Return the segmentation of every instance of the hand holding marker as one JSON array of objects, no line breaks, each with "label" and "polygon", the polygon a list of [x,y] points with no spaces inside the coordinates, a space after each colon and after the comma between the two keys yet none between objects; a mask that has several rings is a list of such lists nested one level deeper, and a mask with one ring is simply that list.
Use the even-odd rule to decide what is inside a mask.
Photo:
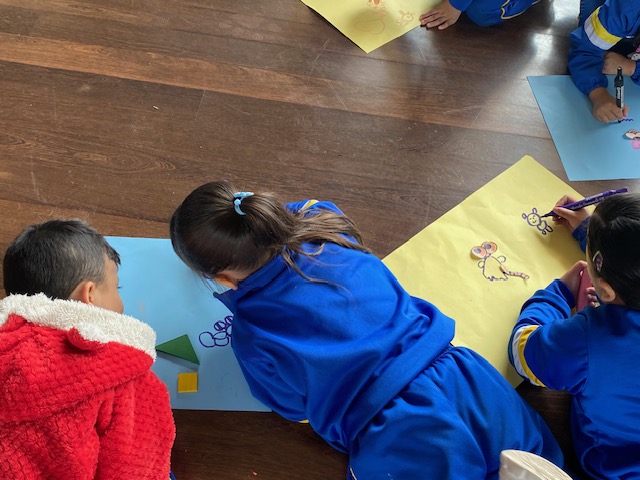
[{"label": "hand holding marker", "polygon": [[[629,190],[625,187],[615,190],[610,190],[591,196],[585,198],[576,202],[565,204],[560,207],[563,208],[574,211],[600,202],[606,198],[613,195],[626,192]],[[541,218],[550,216],[559,217],[555,212],[551,211],[546,214],[541,216]]]},{"label": "hand holding marker", "polygon": [[[617,107],[624,111],[624,79],[622,73],[622,67],[618,67],[616,76],[614,80],[615,91],[616,99],[616,103]],[[622,122],[618,119],[618,123]]]}]

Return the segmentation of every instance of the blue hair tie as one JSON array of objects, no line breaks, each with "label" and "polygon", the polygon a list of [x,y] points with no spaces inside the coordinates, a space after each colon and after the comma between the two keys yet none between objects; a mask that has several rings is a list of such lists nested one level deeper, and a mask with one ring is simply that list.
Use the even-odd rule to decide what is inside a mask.
[{"label": "blue hair tie", "polygon": [[233,195],[234,199],[234,206],[236,213],[242,216],[246,215],[246,213],[242,211],[240,207],[241,207],[242,200],[247,197],[253,196],[255,194],[252,192],[238,192]]}]

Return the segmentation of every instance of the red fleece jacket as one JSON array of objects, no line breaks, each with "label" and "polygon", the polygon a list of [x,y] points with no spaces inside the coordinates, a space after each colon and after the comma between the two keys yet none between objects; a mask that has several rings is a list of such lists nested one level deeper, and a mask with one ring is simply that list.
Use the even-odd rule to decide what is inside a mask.
[{"label": "red fleece jacket", "polygon": [[48,299],[43,295],[31,296],[13,295],[0,301],[0,478],[16,480],[165,480],[169,477],[170,456],[175,430],[167,389],[150,369],[155,357],[155,334],[149,326],[130,317],[74,301]]}]

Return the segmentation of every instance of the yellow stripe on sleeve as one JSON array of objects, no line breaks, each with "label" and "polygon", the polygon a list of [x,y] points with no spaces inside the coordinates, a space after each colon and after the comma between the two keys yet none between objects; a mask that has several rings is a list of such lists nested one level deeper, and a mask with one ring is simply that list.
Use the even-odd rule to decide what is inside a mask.
[{"label": "yellow stripe on sleeve", "polygon": [[317,203],[318,203],[318,200],[308,200],[302,207],[299,211],[303,211],[307,209]]},{"label": "yellow stripe on sleeve", "polygon": [[523,327],[517,330],[512,342],[512,351],[514,359],[514,365],[518,373],[528,378],[532,384],[544,387],[545,386],[533,373],[529,367],[524,356],[524,350],[529,337],[539,326],[534,325]]},{"label": "yellow stripe on sleeve", "polygon": [[596,46],[604,50],[608,50],[620,41],[622,37],[615,36],[608,32],[599,19],[600,6],[590,16],[585,24],[585,31],[590,41]]}]

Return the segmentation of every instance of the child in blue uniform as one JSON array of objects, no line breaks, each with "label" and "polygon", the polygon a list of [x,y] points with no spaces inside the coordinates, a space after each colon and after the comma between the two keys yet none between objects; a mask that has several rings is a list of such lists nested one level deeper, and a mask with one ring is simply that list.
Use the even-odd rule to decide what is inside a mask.
[{"label": "child in blue uniform", "polygon": [[[607,90],[608,81],[605,74],[616,74],[618,67],[622,67],[623,75],[630,76],[633,83],[640,83],[640,73],[636,61],[640,56],[640,52],[636,52],[640,30],[640,2],[628,0],[608,0],[589,15],[583,24],[570,35],[571,43],[568,62],[568,68],[573,81],[579,90],[589,97],[592,103],[592,113],[599,121],[608,122],[623,119],[628,113],[628,107],[619,108],[614,97]],[[581,11],[581,17],[585,14]]]},{"label": "child in blue uniform", "polygon": [[[637,374],[637,367],[640,363],[640,235],[640,194],[622,194],[605,199],[590,218],[584,209],[575,212],[557,207],[553,210],[563,218],[560,222],[571,229],[583,248],[586,242],[587,262],[579,262],[560,278],[551,283],[546,289],[536,292],[524,305],[509,344],[510,359],[520,374],[534,384],[558,390],[567,390],[572,396],[572,435],[577,456],[586,472],[595,479],[640,479],[640,378]],[[580,274],[585,264],[601,306],[590,306],[572,315],[580,280]],[[563,205],[577,199],[565,197],[558,204]]]},{"label": "child in blue uniform", "polygon": [[360,235],[354,225],[330,202],[305,201],[284,206],[273,195],[238,191],[228,182],[208,183],[191,192],[172,216],[170,228],[174,250],[196,273],[230,289],[217,297],[234,313],[232,347],[254,397],[292,422],[308,419],[314,430],[336,449],[350,455],[348,479],[413,479],[464,480],[498,479],[500,450],[510,448],[532,451],[562,465],[562,453],[543,420],[524,403],[515,391],[489,363],[469,349],[453,347],[454,321],[440,312],[434,305],[409,295],[382,262],[360,243]]},{"label": "child in blue uniform", "polygon": [[422,26],[428,28],[435,28],[442,30],[456,23],[463,11],[472,22],[483,27],[499,24],[507,20],[515,17],[523,13],[530,7],[541,0],[444,0],[444,1],[423,14],[419,18]]}]

